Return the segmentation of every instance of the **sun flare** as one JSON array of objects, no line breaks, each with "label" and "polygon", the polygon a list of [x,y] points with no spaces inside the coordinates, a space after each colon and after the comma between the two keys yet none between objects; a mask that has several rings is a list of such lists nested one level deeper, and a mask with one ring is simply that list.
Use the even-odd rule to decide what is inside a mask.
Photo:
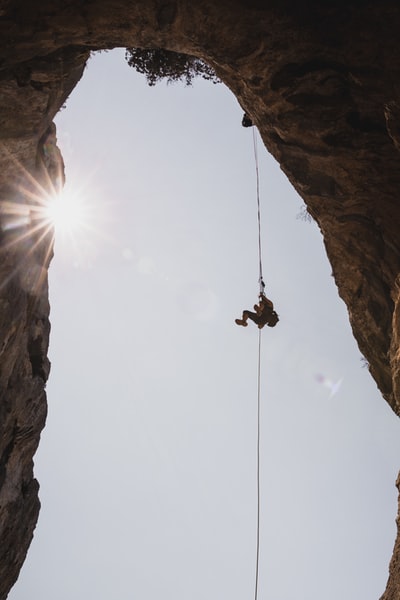
[{"label": "sun flare", "polygon": [[[17,189],[14,196],[0,203],[0,233],[4,239],[4,247],[15,248],[28,255],[33,255],[40,246],[45,250],[45,263],[54,254],[65,263],[79,269],[91,268],[101,252],[104,242],[115,244],[116,242],[109,233],[109,217],[107,208],[108,204],[104,200],[101,190],[97,190],[95,184],[87,179],[78,183],[77,181],[68,182],[63,189],[49,181],[46,187],[27,174],[28,184]],[[96,202],[92,201],[95,196]]]},{"label": "sun flare", "polygon": [[86,207],[84,199],[79,193],[69,193],[64,191],[48,199],[44,208],[44,217],[54,228],[57,236],[57,233],[73,235],[83,228],[87,228],[88,222],[87,205]]}]

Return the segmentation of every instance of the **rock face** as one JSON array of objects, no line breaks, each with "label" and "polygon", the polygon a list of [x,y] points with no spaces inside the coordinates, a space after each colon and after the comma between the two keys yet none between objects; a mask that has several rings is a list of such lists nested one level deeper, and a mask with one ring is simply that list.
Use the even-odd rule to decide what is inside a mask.
[{"label": "rock face", "polygon": [[[386,401],[400,416],[400,210],[397,197],[400,191],[400,44],[400,7],[396,1],[369,2],[365,0],[324,2],[280,0],[88,0],[43,0],[39,3],[26,0],[0,0],[0,250],[2,254],[0,286],[0,430],[0,600],[6,597],[19,572],[35,527],[39,508],[38,485],[33,477],[32,461],[46,417],[45,383],[49,372],[47,353],[49,331],[47,287],[47,271],[52,251],[52,232],[39,227],[37,213],[41,195],[62,183],[62,160],[56,148],[52,120],[81,76],[90,50],[120,46],[159,47],[198,55],[211,64],[257,126],[269,151],[274,155],[320,226],[339,292],[346,303],[355,338]],[[400,541],[395,546],[385,600],[397,598],[400,592]]]}]

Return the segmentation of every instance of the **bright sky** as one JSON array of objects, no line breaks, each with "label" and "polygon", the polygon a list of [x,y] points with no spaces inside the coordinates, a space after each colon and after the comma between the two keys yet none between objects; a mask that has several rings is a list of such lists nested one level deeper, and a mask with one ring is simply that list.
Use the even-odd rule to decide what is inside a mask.
[{"label": "bright sky", "polygon": [[[256,184],[251,130],[241,127],[242,109],[226,87],[199,80],[190,89],[181,85],[148,87],[144,78],[128,67],[122,49],[91,58],[82,80],[57,118],[58,136],[65,160],[68,186],[87,197],[91,228],[73,238],[59,235],[50,272],[52,369],[48,389],[49,415],[35,463],[42,505],[38,527],[25,564],[9,600],[111,600],[188,600],[251,600],[254,596],[256,493],[257,327],[239,328],[233,320],[256,302],[258,290]],[[297,219],[303,203],[259,142],[261,184],[264,279],[281,321],[274,329],[265,328],[262,335],[261,512],[260,600],[331,600],[378,599],[384,589],[395,534],[396,498],[395,481],[399,467],[399,422],[379,394],[352,336],[344,304],[340,301],[317,226]],[[343,382],[333,396],[329,383]]]}]

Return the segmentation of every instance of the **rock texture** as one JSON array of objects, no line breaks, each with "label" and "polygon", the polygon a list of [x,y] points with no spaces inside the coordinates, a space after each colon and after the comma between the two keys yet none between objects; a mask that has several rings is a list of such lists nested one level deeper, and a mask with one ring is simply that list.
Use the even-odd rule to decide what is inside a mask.
[{"label": "rock texture", "polygon": [[[52,253],[52,236],[37,228],[36,211],[40,186],[47,190],[60,183],[63,163],[56,149],[52,119],[81,76],[89,50],[119,46],[161,47],[197,55],[211,64],[258,127],[268,150],[274,155],[320,226],[339,292],[346,303],[355,338],[386,401],[400,416],[400,210],[397,196],[400,190],[400,44],[400,8],[397,1],[382,0],[378,3],[359,0],[317,2],[305,0],[45,0],[39,3],[26,0],[0,0],[0,250],[2,254],[0,288],[0,430],[0,600],[5,598],[18,573],[31,539],[39,508],[36,483],[32,473],[32,460],[46,415],[45,382],[48,375],[47,347],[49,331],[47,289],[47,269]],[[396,542],[387,589],[382,599],[391,600],[400,596],[400,542]]]}]

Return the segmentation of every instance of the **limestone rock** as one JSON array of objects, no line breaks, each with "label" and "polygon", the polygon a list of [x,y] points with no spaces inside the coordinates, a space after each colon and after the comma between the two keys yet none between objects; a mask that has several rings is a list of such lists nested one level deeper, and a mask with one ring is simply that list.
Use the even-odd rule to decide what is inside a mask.
[{"label": "limestone rock", "polygon": [[[378,3],[355,0],[328,2],[280,0],[153,0],[70,0],[43,0],[39,3],[24,0],[0,0],[0,231],[1,270],[0,289],[0,430],[0,600],[5,598],[18,573],[31,539],[38,512],[37,485],[32,474],[32,460],[46,416],[45,382],[48,375],[47,349],[49,330],[47,290],[47,270],[52,250],[51,232],[39,242],[23,209],[28,191],[35,192],[35,181],[43,184],[60,176],[60,157],[56,148],[52,120],[80,77],[90,50],[117,46],[160,47],[196,55],[207,61],[235,94],[247,115],[260,131],[266,147],[273,154],[319,224],[340,296],[346,302],[354,335],[385,400],[400,415],[400,256],[398,195],[400,188],[400,100],[399,96],[400,66],[400,8],[397,2],[384,0]],[[400,584],[398,569],[400,547],[396,544],[385,600],[397,598]],[[20,221],[10,225],[9,214],[4,208],[11,204],[19,209]],[[25,229],[24,242],[16,240],[16,230]]]}]

